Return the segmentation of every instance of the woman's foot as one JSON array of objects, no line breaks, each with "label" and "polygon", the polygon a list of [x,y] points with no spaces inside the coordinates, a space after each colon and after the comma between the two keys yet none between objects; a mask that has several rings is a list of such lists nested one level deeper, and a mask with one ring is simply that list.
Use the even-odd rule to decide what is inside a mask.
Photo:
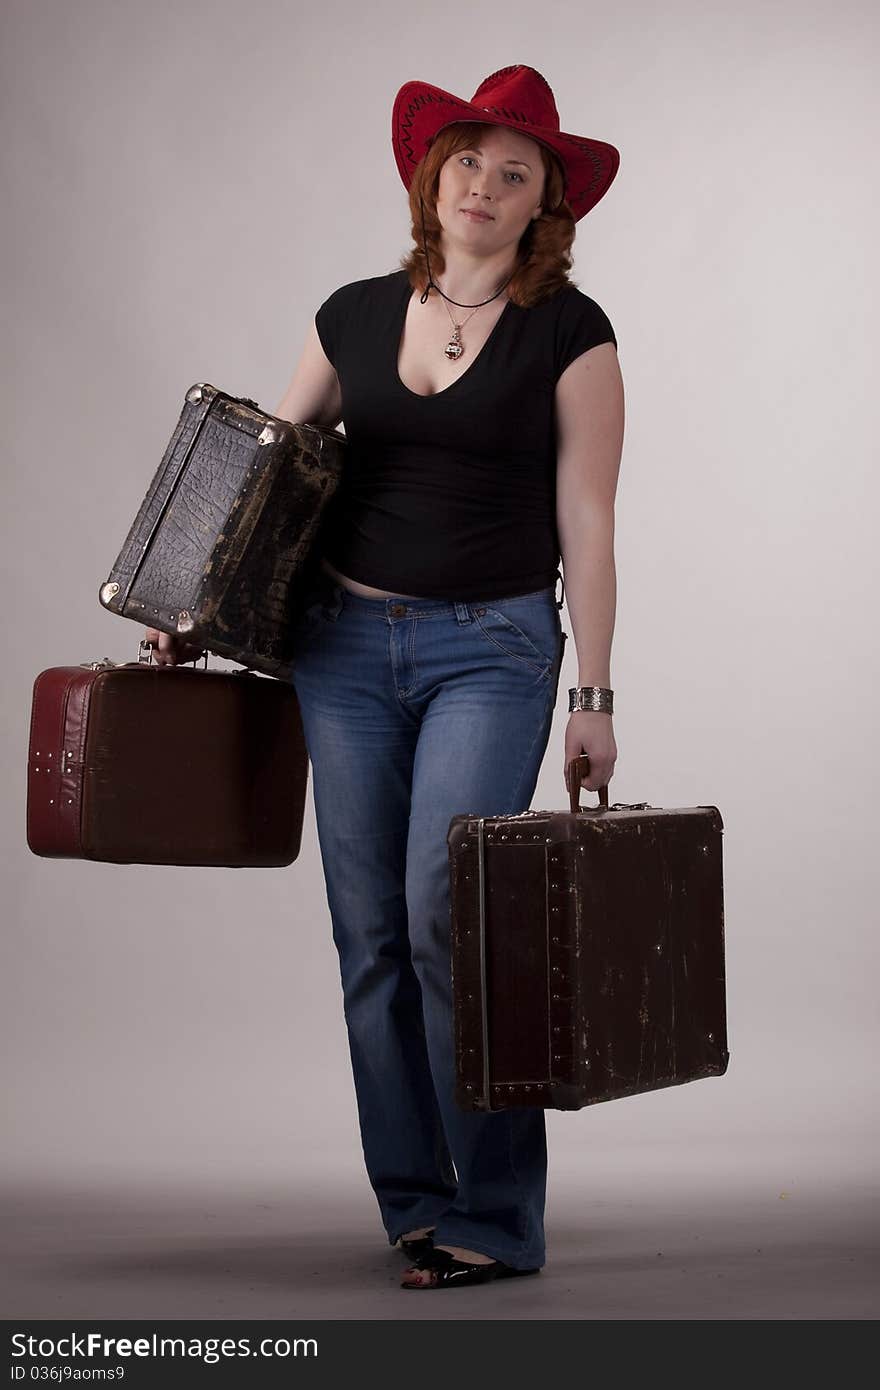
[{"label": "woman's foot", "polygon": [[460,1247],[450,1247],[439,1245],[406,1270],[401,1284],[401,1288],[432,1288],[470,1285],[487,1282],[493,1279],[539,1273],[539,1268],[518,1269],[483,1254]]},{"label": "woman's foot", "polygon": [[398,1238],[396,1244],[410,1259],[418,1259],[432,1251],[433,1245],[431,1234],[435,1228],[422,1228],[406,1233]]},{"label": "woman's foot", "polygon": [[488,1256],[483,1253],[470,1250],[466,1248],[446,1245],[439,1245],[434,1248],[447,1252],[457,1260],[470,1263],[492,1263],[492,1257]]},{"label": "woman's foot", "polygon": [[[442,1245],[432,1246],[434,1251],[440,1251],[447,1254],[457,1261],[476,1264],[490,1264],[494,1262],[491,1258],[480,1252],[471,1251],[466,1248]],[[405,1272],[403,1287],[413,1287],[426,1286],[432,1284],[432,1269],[423,1261],[419,1264],[413,1266]],[[424,1253],[430,1256],[431,1250]],[[412,1258],[419,1258],[415,1254]]]}]

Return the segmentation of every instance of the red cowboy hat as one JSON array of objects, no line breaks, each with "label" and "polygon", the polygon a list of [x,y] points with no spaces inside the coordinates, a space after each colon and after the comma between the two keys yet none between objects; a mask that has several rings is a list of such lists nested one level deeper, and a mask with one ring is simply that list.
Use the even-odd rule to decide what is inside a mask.
[{"label": "red cowboy hat", "polygon": [[560,158],[565,170],[566,196],[576,221],[585,215],[606,193],[616,175],[620,160],[619,151],[607,142],[560,132],[560,122],[553,92],[541,74],[529,66],[517,63],[494,72],[480,84],[470,102],[424,82],[405,82],[395,97],[392,116],[392,136],[395,159],[405,187],[409,189],[414,172],[437,132],[451,123],[473,121],[510,127],[549,147]]}]

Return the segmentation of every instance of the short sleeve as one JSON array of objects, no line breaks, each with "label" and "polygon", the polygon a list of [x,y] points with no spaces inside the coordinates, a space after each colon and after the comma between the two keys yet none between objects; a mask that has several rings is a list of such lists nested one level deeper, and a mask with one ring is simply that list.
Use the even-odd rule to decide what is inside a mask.
[{"label": "short sleeve", "polygon": [[336,369],[338,356],[340,328],[342,320],[341,307],[342,287],[328,297],[321,305],[315,314],[315,325],[324,353]]},{"label": "short sleeve", "polygon": [[555,361],[555,381],[559,378],[570,363],[584,352],[602,343],[611,342],[617,347],[617,340],[609,318],[599,304],[573,285],[567,294],[563,295],[556,326]]}]

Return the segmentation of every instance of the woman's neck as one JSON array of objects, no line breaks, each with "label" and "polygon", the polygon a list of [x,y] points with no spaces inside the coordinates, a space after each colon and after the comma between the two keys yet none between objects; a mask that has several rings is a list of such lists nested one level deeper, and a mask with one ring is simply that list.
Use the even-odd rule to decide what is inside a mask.
[{"label": "woman's neck", "polygon": [[445,265],[441,274],[432,273],[434,282],[440,286],[447,297],[461,304],[475,305],[490,299],[512,276],[516,267],[516,258],[511,259],[508,253],[488,258],[477,258],[458,255],[452,250],[445,254]]}]

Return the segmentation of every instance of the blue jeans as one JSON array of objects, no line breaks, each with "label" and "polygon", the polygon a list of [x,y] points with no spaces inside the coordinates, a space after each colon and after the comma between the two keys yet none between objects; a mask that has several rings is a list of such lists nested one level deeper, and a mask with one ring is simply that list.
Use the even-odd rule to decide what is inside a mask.
[{"label": "blue jeans", "polygon": [[316,820],[333,934],[340,961],[343,1000],[365,1163],[390,1245],[407,1230],[435,1225],[434,1242],[466,1247],[524,1269],[545,1264],[544,1215],[547,1163],[544,1110],[529,1107],[487,1113],[464,1112],[454,1100],[455,1081],[447,830],[454,813],[492,815],[529,810],[551,728],[565,639],[553,586],[519,596],[481,602],[361,597],[322,571],[308,592],[296,627],[293,673],[312,770]]}]

